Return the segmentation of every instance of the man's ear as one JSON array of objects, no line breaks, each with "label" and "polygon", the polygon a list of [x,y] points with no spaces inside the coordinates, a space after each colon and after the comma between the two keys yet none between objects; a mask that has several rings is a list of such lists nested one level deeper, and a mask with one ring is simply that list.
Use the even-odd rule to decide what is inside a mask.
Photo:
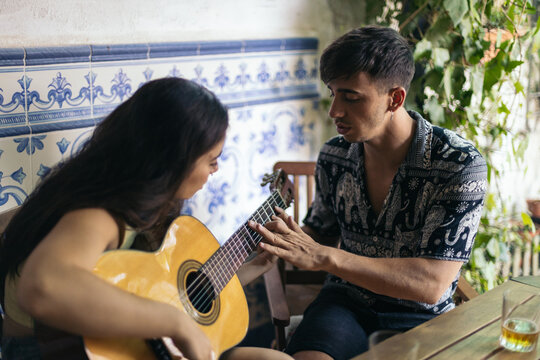
[{"label": "man's ear", "polygon": [[403,106],[405,100],[406,94],[406,90],[402,87],[396,87],[391,89],[390,89],[389,93],[390,99],[389,107],[388,110],[394,112],[400,107]]}]

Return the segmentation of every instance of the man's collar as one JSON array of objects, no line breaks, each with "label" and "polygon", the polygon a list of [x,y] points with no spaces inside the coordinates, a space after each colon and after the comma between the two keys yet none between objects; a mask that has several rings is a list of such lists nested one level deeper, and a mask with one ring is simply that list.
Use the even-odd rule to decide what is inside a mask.
[{"label": "man's collar", "polygon": [[406,167],[423,168],[427,168],[431,166],[430,155],[430,150],[432,134],[433,132],[432,125],[429,123],[417,112],[410,110],[408,112],[409,116],[415,120],[417,125],[415,134],[408,151],[405,161]]}]

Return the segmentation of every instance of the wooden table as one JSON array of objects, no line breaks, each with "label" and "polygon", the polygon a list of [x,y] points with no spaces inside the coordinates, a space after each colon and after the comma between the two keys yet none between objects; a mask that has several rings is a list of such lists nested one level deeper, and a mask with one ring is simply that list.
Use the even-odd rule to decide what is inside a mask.
[{"label": "wooden table", "polygon": [[[499,346],[498,340],[501,330],[501,313],[503,293],[506,289],[525,288],[540,292],[540,277],[527,276],[510,280],[446,313],[441,315],[406,332],[392,337],[378,345],[377,354],[383,354],[383,359],[398,360],[403,352],[405,344],[410,343],[411,339],[415,339],[419,342],[418,359],[450,359],[454,360],[459,359],[473,360],[484,359],[540,359],[540,346],[537,346],[536,351],[528,353],[521,353],[511,352]],[[369,351],[353,358],[353,360],[364,360],[373,359],[373,354]]]}]

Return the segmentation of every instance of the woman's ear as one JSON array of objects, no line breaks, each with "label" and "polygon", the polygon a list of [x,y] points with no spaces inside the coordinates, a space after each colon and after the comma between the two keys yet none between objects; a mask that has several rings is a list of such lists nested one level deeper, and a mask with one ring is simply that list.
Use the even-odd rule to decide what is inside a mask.
[{"label": "woman's ear", "polygon": [[403,106],[405,100],[406,94],[406,90],[402,87],[395,87],[390,90],[389,93],[390,98],[390,102],[388,110],[394,112],[400,107]]}]

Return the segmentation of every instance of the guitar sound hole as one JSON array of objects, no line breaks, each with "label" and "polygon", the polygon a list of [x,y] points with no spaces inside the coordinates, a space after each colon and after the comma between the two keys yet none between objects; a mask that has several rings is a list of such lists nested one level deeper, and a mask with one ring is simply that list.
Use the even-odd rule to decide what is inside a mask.
[{"label": "guitar sound hole", "polygon": [[209,312],[212,307],[212,303],[215,298],[215,292],[212,283],[208,279],[205,274],[198,272],[192,272],[187,275],[186,280],[186,290],[188,298],[194,308],[199,312],[204,314]]}]

